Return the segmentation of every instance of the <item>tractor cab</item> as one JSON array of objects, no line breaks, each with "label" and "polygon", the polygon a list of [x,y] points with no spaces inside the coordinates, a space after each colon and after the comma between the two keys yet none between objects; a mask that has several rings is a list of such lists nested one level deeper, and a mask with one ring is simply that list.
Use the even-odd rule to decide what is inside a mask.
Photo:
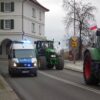
[{"label": "tractor cab", "polygon": [[35,43],[36,45],[37,55],[41,56],[45,55],[46,51],[48,51],[48,48],[50,50],[51,48],[52,52],[54,50],[53,41],[36,41]]},{"label": "tractor cab", "polygon": [[36,41],[35,44],[36,44],[36,48],[39,48],[37,49],[41,48],[45,48],[46,47],[54,49],[52,48],[54,48],[53,43],[53,41]]},{"label": "tractor cab", "polygon": [[98,29],[96,33],[96,47],[99,48],[100,48],[100,29]]}]

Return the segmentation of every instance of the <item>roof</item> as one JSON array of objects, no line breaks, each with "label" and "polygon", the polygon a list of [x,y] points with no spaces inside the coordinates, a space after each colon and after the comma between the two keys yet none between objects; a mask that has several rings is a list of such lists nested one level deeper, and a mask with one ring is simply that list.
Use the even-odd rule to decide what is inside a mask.
[{"label": "roof", "polygon": [[49,9],[48,9],[42,5],[36,0],[28,0],[30,1],[42,8],[46,11],[49,11]]},{"label": "roof", "polygon": [[49,40],[51,41],[45,40],[41,40],[33,42],[36,44],[37,43],[53,43],[54,41]]},{"label": "roof", "polygon": [[34,49],[34,46],[31,44],[24,44],[18,43],[20,44],[16,43],[18,44],[13,44],[12,47],[14,49],[22,49],[20,50],[27,49]]}]

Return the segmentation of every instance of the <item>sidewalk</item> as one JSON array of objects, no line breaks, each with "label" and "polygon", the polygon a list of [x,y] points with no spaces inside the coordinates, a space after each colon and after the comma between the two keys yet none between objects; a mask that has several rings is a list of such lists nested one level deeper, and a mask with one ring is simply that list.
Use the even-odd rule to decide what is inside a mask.
[{"label": "sidewalk", "polygon": [[[9,86],[9,84],[5,81],[5,79],[2,77],[2,75],[0,74],[0,100],[20,100],[19,97],[16,95],[16,93],[13,91],[13,89]],[[2,59],[0,59],[0,62],[7,62],[7,60],[2,60]],[[1,64],[1,63],[0,63]]]},{"label": "sidewalk", "polygon": [[0,100],[20,100],[15,93],[4,79],[0,74]]},{"label": "sidewalk", "polygon": [[71,61],[65,60],[65,64],[64,68],[66,69],[75,70],[73,71],[83,72],[83,61],[76,61],[74,65],[73,61]]}]

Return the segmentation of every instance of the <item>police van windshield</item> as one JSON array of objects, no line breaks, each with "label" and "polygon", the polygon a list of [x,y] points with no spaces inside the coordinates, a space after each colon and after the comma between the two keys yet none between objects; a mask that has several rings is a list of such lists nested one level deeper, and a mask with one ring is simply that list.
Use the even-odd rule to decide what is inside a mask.
[{"label": "police van windshield", "polygon": [[32,58],[36,57],[35,52],[35,50],[31,49],[26,49],[20,50],[21,49],[17,50],[14,50],[13,53],[14,57],[17,58]]}]

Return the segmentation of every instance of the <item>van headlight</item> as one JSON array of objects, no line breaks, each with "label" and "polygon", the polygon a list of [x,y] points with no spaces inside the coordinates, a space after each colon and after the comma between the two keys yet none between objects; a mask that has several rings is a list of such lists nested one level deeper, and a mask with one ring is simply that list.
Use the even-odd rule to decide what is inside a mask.
[{"label": "van headlight", "polygon": [[37,62],[34,62],[34,67],[37,67]]},{"label": "van headlight", "polygon": [[16,67],[17,67],[17,65],[14,61],[13,66]]}]

